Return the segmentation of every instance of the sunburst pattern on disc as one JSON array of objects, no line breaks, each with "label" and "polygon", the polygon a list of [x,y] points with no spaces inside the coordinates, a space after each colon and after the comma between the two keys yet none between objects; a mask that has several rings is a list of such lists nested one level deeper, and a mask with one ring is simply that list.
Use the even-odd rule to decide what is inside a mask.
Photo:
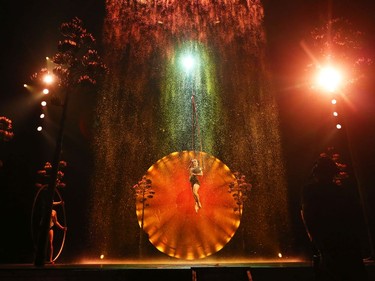
[{"label": "sunburst pattern on disc", "polygon": [[[160,251],[172,257],[191,260],[207,257],[221,250],[232,238],[240,224],[240,213],[234,211],[237,206],[232,196],[228,191],[230,183],[234,181],[235,177],[227,166],[218,159],[204,152],[183,151],[170,154],[159,160],[149,168],[145,176],[152,181],[152,188],[155,192],[154,198],[147,200],[148,205],[144,210],[144,230],[148,235],[150,242]],[[199,177],[201,185],[199,192],[202,208],[196,213],[194,207],[194,201],[189,180],[189,165],[192,158],[200,160],[203,165],[203,176]],[[141,226],[142,214],[142,201],[137,199],[136,208],[138,220]]]}]

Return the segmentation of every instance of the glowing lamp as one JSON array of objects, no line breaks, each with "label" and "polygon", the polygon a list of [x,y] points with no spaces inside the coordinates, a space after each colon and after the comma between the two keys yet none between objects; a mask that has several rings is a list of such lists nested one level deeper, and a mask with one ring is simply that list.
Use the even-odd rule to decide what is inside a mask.
[{"label": "glowing lamp", "polygon": [[196,63],[196,61],[194,57],[190,54],[187,55],[182,57],[181,62],[183,67],[186,72],[190,72],[194,67]]},{"label": "glowing lamp", "polygon": [[51,84],[53,81],[54,80],[52,75],[50,74],[46,74],[43,78],[43,82],[47,84]]},{"label": "glowing lamp", "polygon": [[336,69],[332,67],[323,67],[325,68],[321,68],[319,74],[318,72],[317,80],[317,84],[323,89],[329,92],[334,92],[339,88],[342,81],[342,74]]}]

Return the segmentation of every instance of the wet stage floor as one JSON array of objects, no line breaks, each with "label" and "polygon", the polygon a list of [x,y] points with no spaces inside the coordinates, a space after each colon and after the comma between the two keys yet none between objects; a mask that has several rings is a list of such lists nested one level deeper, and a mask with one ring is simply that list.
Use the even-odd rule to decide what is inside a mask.
[{"label": "wet stage floor", "polygon": [[[192,261],[175,261],[149,260],[140,262],[136,260],[83,260],[70,263],[64,263],[46,264],[41,267],[37,267],[32,264],[4,264],[0,265],[0,280],[5,281],[38,280],[69,281],[84,280],[97,281],[106,280],[121,280],[125,281],[132,280],[147,280],[210,281],[216,280],[225,281],[267,281],[272,280],[295,281],[314,281],[314,273],[311,261],[306,261],[295,259],[281,259],[279,260],[226,260],[202,262]],[[371,260],[366,261],[366,267],[369,274],[369,281],[375,281],[375,263],[372,258]]]}]

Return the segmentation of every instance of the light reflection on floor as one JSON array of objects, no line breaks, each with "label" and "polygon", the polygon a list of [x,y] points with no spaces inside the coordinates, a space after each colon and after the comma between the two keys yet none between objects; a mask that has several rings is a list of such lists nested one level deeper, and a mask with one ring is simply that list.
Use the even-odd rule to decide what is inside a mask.
[{"label": "light reflection on floor", "polygon": [[257,267],[280,267],[287,266],[289,267],[312,266],[310,261],[298,258],[289,258],[267,259],[260,259],[206,259],[203,261],[194,261],[162,259],[139,260],[125,259],[127,260],[101,259],[83,259],[78,261],[77,265],[83,265],[110,266],[145,268],[181,268],[204,267],[250,267],[248,266]]}]

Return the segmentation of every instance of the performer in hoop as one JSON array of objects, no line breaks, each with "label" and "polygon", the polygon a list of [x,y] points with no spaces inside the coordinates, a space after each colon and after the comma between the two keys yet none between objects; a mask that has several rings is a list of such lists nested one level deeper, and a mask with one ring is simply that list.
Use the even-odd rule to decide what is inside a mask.
[{"label": "performer in hoop", "polygon": [[[49,235],[48,233],[49,238],[50,252],[49,258],[49,262],[52,264],[54,263],[53,256],[53,247],[54,231],[54,227],[55,225],[61,229],[62,230],[66,231],[67,229],[67,227],[62,226],[59,222],[57,218],[57,214],[56,210],[52,209],[51,217],[50,222]],[[64,204],[63,201],[58,201],[60,202],[53,202],[53,206],[61,204]]]},{"label": "performer in hoop", "polygon": [[202,206],[199,197],[198,191],[200,187],[200,183],[197,177],[198,176],[203,176],[203,171],[201,167],[200,167],[197,159],[192,159],[189,167],[190,175],[189,181],[190,181],[192,187],[192,191],[195,202],[195,210],[197,213],[199,209],[203,207]]}]

